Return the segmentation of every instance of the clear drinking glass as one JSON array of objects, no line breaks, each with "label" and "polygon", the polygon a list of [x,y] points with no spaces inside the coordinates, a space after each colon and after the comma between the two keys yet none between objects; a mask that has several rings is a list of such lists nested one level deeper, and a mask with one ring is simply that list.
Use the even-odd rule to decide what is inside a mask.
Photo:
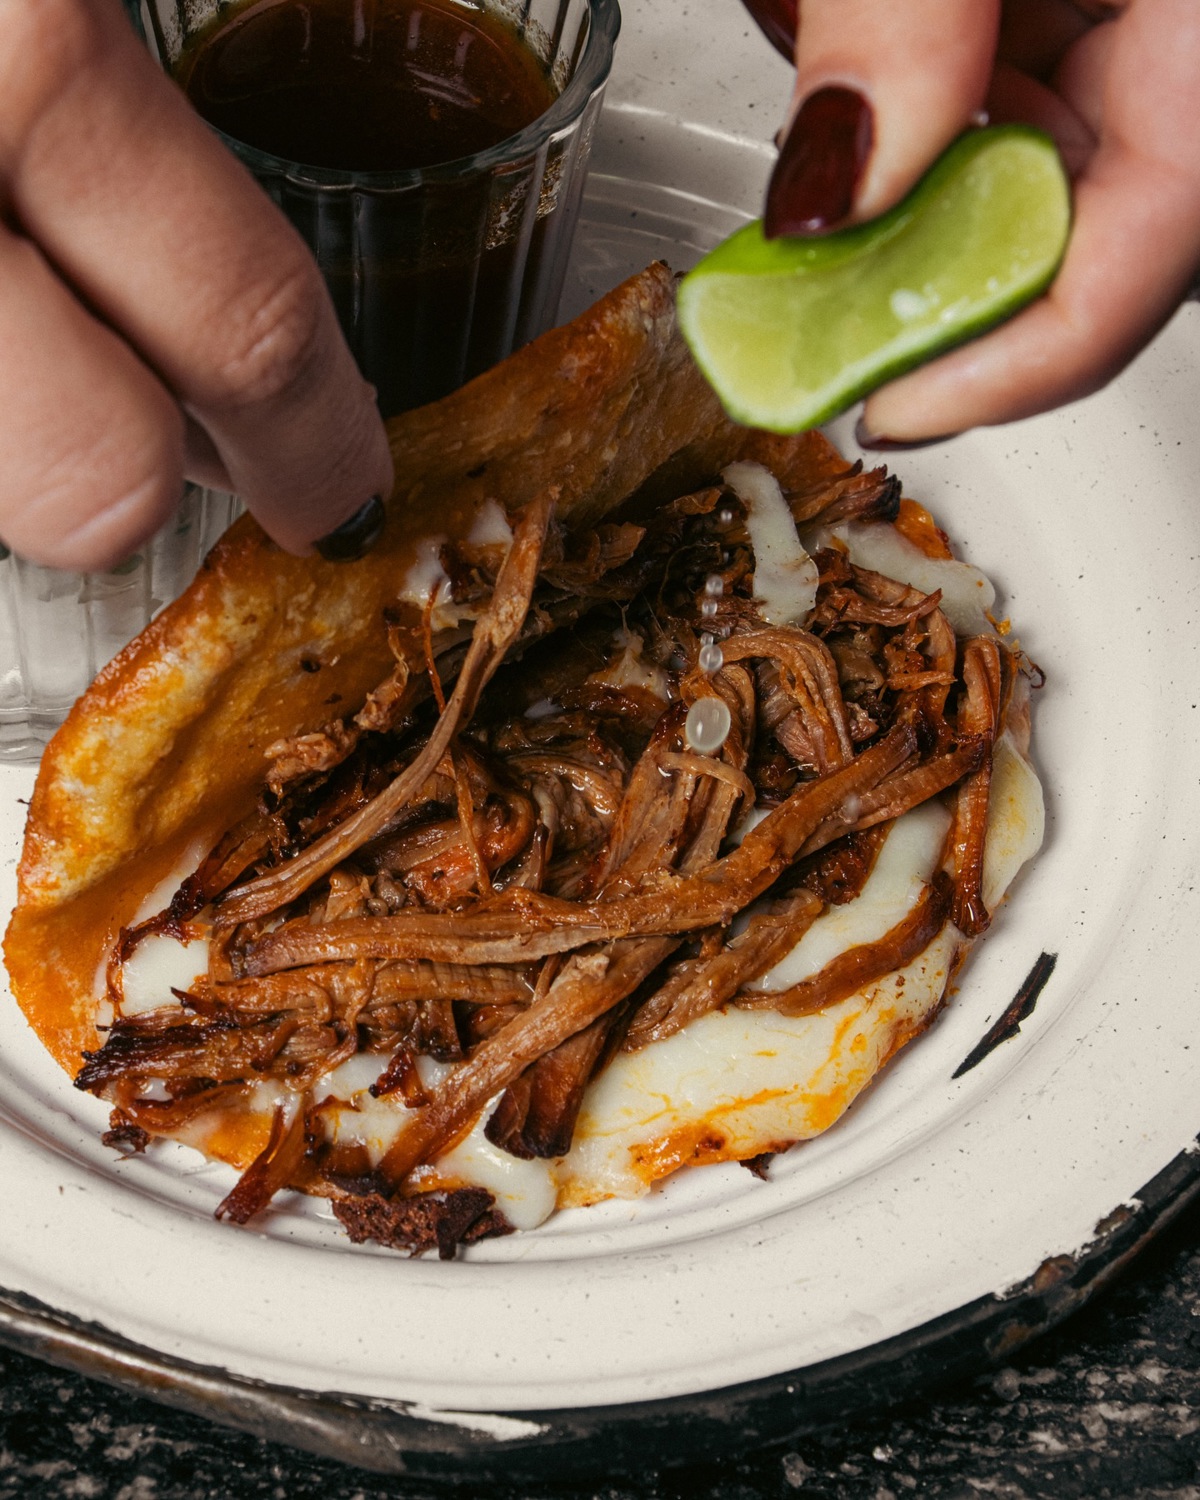
[{"label": "clear drinking glass", "polygon": [[242,508],[234,496],[187,485],[175,516],[150,542],[112,571],[82,575],[35,565],[0,548],[0,761],[37,760],[51,735],[99,670],[190,582],[207,552]]},{"label": "clear drinking glass", "polygon": [[[559,94],[548,110],[518,133],[485,151],[435,167],[393,172],[347,172],[305,166],[222,136],[303,234],[325,277],[351,348],[387,415],[439,398],[554,324],[585,179],[588,155],[620,23],[619,0],[482,0],[511,23],[545,66]],[[97,671],[190,581],[209,548],[241,508],[236,498],[188,485],[178,515],[139,553],[111,573],[79,575],[41,568],[9,555],[0,556],[0,759],[33,759]],[[124,0],[135,25],[165,68],[171,71],[187,44],[237,0]]]},{"label": "clear drinking glass", "polygon": [[[619,0],[479,0],[475,8],[491,9],[507,20],[546,69],[558,95],[548,110],[526,127],[492,148],[436,166],[397,171],[340,171],[291,161],[221,135],[304,236],[324,275],[350,346],[386,417],[443,396],[547,329],[555,320],[586,175],[587,159],[620,24]],[[164,67],[174,71],[189,43],[206,31],[239,0],[134,0],[144,36]]]}]

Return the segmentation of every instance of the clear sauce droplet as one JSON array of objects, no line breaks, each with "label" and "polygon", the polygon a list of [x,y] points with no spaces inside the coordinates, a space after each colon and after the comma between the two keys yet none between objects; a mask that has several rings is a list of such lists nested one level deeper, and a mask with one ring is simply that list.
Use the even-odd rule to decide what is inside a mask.
[{"label": "clear sauce droplet", "polygon": [[716,616],[719,607],[716,599],[710,598],[706,598],[701,605],[701,615],[710,619]]},{"label": "clear sauce droplet", "polygon": [[698,665],[703,672],[710,675],[721,669],[724,663],[723,653],[720,646],[716,644],[712,635],[704,634],[701,638],[702,643],[698,656]]},{"label": "clear sauce droplet", "polygon": [[728,736],[732,723],[730,709],[723,699],[715,697],[704,697],[693,703],[688,712],[685,723],[685,733],[688,744],[695,751],[702,754],[712,754],[719,750]]}]

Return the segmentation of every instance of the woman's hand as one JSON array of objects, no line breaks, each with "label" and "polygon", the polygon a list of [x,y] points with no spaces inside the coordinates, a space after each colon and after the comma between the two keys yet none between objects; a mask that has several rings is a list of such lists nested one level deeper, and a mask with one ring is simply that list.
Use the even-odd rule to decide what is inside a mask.
[{"label": "woman's hand", "polygon": [[[800,0],[794,104],[768,195],[767,232],[812,233],[878,216],[904,195],[955,136],[985,112],[993,122],[1024,120],[1053,133],[1074,180],[1074,224],[1065,262],[1048,294],[999,329],[879,389],[866,403],[859,434],[868,446],[902,446],[1027,416],[1079,398],[1104,385],[1144,346],[1185,296],[1200,261],[1200,5],[1188,0]],[[746,0],[775,39],[793,14],[793,0]]]},{"label": "woman's hand", "polygon": [[133,36],[117,0],[8,0],[0,46],[0,538],[21,556],[57,567],[89,571],[119,562],[159,527],[177,504],[184,478],[237,492],[275,540],[290,551],[304,552],[391,488],[393,465],[372,393],[355,368],[315,265],[298,235],[210,132]]}]

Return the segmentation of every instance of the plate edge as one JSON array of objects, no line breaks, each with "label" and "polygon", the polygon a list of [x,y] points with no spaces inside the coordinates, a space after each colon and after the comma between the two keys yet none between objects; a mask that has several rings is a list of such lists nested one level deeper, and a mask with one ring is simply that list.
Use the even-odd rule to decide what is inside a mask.
[{"label": "plate edge", "polygon": [[1068,1317],[1108,1284],[1200,1194],[1200,1135],[1140,1189],[1097,1223],[1093,1238],[1080,1249],[1048,1257],[1023,1281],[879,1343],[804,1368],[717,1390],[603,1407],[504,1413],[424,1413],[418,1404],[283,1387],[160,1353],[97,1324],[56,1310],[22,1293],[0,1289],[0,1345],[207,1420],[372,1472],[452,1481],[464,1477],[530,1482],[645,1473],[648,1452],[662,1466],[696,1463],[805,1434],[868,1408],[875,1410],[1010,1358],[1015,1352]]}]

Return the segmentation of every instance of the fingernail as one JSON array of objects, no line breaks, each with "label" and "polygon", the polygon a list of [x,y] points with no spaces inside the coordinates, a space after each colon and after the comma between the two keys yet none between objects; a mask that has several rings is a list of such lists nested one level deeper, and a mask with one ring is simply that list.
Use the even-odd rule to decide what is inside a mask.
[{"label": "fingernail", "polygon": [[375,544],[381,535],[385,520],[385,511],[381,498],[377,495],[371,497],[362,507],[333,531],[313,544],[322,557],[331,562],[348,562],[363,557]]},{"label": "fingernail", "polygon": [[798,23],[798,0],[743,0],[747,10],[766,37],[789,63],[793,61],[795,40]]},{"label": "fingernail", "polygon": [[860,416],[855,427],[855,440],[859,447],[871,451],[891,453],[913,451],[948,442],[960,434],[948,433],[921,439],[909,440],[897,439],[871,433]]},{"label": "fingernail", "polygon": [[764,229],[767,239],[785,235],[812,235],[829,229],[843,221],[851,212],[856,191],[873,144],[872,108],[863,96],[850,88],[834,86],[817,90],[806,99],[791,124],[773,172],[767,192]]}]

